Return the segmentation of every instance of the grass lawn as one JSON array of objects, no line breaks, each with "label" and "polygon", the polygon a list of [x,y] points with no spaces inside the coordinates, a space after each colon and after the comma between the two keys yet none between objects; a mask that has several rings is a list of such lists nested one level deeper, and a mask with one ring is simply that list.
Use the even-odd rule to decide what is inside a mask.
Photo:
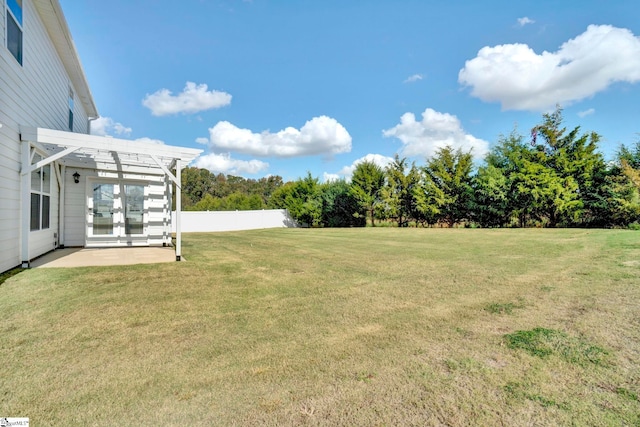
[{"label": "grass lawn", "polygon": [[640,232],[620,230],[476,230],[367,228],[363,229],[281,229],[184,236],[183,253],[188,262],[137,266],[28,270],[7,279],[0,287],[0,416],[29,417],[32,425],[144,425],[322,425],[331,426],[462,425],[511,426],[534,425],[640,425]]}]

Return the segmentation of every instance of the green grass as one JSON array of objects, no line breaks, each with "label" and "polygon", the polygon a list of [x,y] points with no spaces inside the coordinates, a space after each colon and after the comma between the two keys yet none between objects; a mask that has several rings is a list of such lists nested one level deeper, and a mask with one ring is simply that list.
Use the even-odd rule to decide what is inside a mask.
[{"label": "green grass", "polygon": [[507,302],[509,303],[491,303],[484,308],[489,312],[495,314],[513,314],[514,309],[524,308],[523,299],[521,298],[519,303]]},{"label": "green grass", "polygon": [[142,425],[291,425],[332,426],[453,425],[640,425],[640,233],[628,230],[492,230],[367,228],[314,230],[288,229],[184,235],[183,253],[188,262],[132,266],[26,270],[0,285],[0,341],[2,348],[0,383],[0,416],[29,417],[34,425]]},{"label": "green grass", "polygon": [[564,359],[568,362],[580,365],[585,365],[591,363],[597,365],[607,363],[607,351],[597,346],[590,343],[581,337],[571,337],[561,331],[537,327],[531,330],[523,331],[517,331],[512,334],[505,335],[508,347],[514,349],[522,349],[534,356],[545,357],[555,354]]}]

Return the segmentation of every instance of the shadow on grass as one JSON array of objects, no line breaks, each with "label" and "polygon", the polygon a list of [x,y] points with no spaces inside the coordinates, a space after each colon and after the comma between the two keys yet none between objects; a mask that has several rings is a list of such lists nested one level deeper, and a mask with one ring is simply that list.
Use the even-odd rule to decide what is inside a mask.
[{"label": "shadow on grass", "polygon": [[18,267],[0,274],[0,286],[7,280],[12,277],[18,274],[24,270],[23,268]]}]

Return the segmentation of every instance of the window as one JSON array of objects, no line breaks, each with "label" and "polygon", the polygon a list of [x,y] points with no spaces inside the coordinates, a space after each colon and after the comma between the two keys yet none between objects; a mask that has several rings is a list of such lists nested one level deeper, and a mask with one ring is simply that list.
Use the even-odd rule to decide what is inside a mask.
[{"label": "window", "polygon": [[[35,231],[50,228],[50,214],[51,170],[50,164],[35,170],[31,173],[31,198],[30,227],[31,231]],[[32,161],[36,163],[43,158],[37,154]]]},{"label": "window", "polygon": [[68,102],[69,110],[68,125],[69,131],[73,131],[73,120],[74,100],[74,95],[73,91],[70,87],[69,90],[69,95]]},{"label": "window", "polygon": [[7,47],[19,64],[22,65],[23,61],[23,45],[22,34],[23,36],[22,27],[22,0],[7,0],[6,27],[7,25]]}]

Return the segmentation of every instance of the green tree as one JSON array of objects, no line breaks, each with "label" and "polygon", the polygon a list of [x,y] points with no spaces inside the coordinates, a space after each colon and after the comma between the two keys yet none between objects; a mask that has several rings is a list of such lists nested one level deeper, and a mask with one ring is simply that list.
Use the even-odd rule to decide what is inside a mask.
[{"label": "green tree", "polygon": [[387,167],[385,171],[386,179],[386,184],[381,193],[384,204],[384,213],[386,217],[394,219],[400,228],[408,225],[410,219],[414,219],[417,215],[416,200],[414,196],[415,190],[415,186],[419,184],[420,178],[418,171],[413,162],[410,167],[406,158],[401,158],[396,154],[393,161]]},{"label": "green tree", "polygon": [[620,226],[625,226],[632,223],[640,221],[640,141],[631,147],[621,146],[616,154],[616,159],[607,178],[607,182],[605,187],[607,198],[607,217],[608,221],[605,225]]},{"label": "green tree", "polygon": [[470,152],[464,153],[459,149],[455,151],[449,145],[438,150],[435,156],[428,160],[427,164],[423,169],[426,194],[432,195],[430,200],[436,204],[438,219],[444,222],[450,227],[471,217],[473,198],[472,176],[473,168],[473,160]]},{"label": "green tree", "polygon": [[359,207],[353,214],[359,216],[362,211],[369,214],[371,222],[371,226],[375,226],[375,215],[376,207],[380,204],[381,198],[381,192],[385,183],[385,174],[383,169],[375,163],[369,161],[365,161],[358,164],[353,172],[350,191],[352,195],[355,199]]},{"label": "green tree", "polygon": [[366,221],[365,215],[353,215],[360,210],[358,203],[352,192],[350,184],[342,180],[338,180],[324,183],[320,187],[320,196],[322,203],[322,209],[321,222],[324,227],[345,227],[364,226]]},{"label": "green tree", "polygon": [[[518,222],[521,227],[526,226],[529,207],[529,199],[517,188],[516,174],[524,168],[525,162],[538,162],[541,153],[525,142],[524,137],[514,129],[510,134],[501,136],[496,144],[485,158],[486,168],[481,168],[476,178],[480,180],[476,185],[476,189],[481,188],[481,192],[475,194],[475,216],[485,215],[495,209],[493,213],[494,217],[491,221],[492,224],[506,226],[511,224],[514,218],[518,218]],[[501,205],[494,206],[488,205],[494,196],[501,200],[503,190],[505,199]],[[485,181],[490,180],[489,171],[495,180],[492,184],[499,185],[499,188],[487,188],[488,183]],[[484,188],[478,187],[484,184]]]},{"label": "green tree", "polygon": [[271,176],[260,178],[256,183],[256,190],[252,193],[259,194],[265,204],[266,204],[274,191],[278,188],[284,185],[282,177],[277,175],[271,175]]},{"label": "green tree", "polygon": [[192,205],[185,208],[185,210],[190,211],[215,211],[219,210],[219,199],[213,197],[211,194],[208,193],[196,203]]},{"label": "green tree", "polygon": [[541,135],[542,143],[537,147],[546,154],[544,161],[545,165],[554,169],[557,175],[563,179],[572,178],[577,185],[577,190],[579,203],[574,205],[573,209],[564,213],[558,220],[566,225],[588,225],[601,223],[605,197],[603,190],[607,174],[607,168],[602,154],[597,151],[600,136],[594,132],[580,134],[580,127],[576,127],[570,131],[562,126],[563,120],[562,109],[558,106],[554,112],[543,115],[543,122],[533,130]]},{"label": "green tree", "polygon": [[182,170],[181,176],[182,190],[182,200],[183,208],[186,209],[200,201],[206,194],[209,194],[213,183],[213,175],[206,169],[201,169],[194,167],[187,167]]},{"label": "green tree", "polygon": [[510,221],[512,212],[509,209],[509,180],[502,170],[493,165],[489,165],[480,167],[473,181],[474,195],[474,207],[473,218],[481,227],[501,227],[507,225]]},{"label": "green tree", "polygon": [[630,147],[627,147],[625,144],[621,145],[616,154],[616,158],[618,163],[626,162],[629,166],[637,170],[640,170],[640,140]]},{"label": "green tree", "polygon": [[288,210],[292,218],[304,225],[316,227],[321,225],[322,215],[322,201],[318,179],[313,177],[308,173],[306,177],[286,184],[276,189],[273,193],[269,203],[269,207]]},{"label": "green tree", "polygon": [[640,196],[638,187],[631,182],[628,177],[621,173],[620,174],[612,173],[608,178],[606,187],[607,197],[607,221],[605,225],[612,226],[626,226],[635,222],[640,222]]},{"label": "green tree", "polygon": [[618,166],[621,172],[636,188],[640,189],[640,140],[632,148],[628,148],[623,144],[617,152]]},{"label": "green tree", "polygon": [[239,192],[235,192],[222,199],[224,203],[224,210],[258,210],[264,208],[263,202],[260,196],[256,194],[248,195],[244,193]]},{"label": "green tree", "polygon": [[526,218],[530,215],[536,220],[551,227],[556,227],[562,218],[568,218],[576,214],[582,203],[578,198],[578,185],[572,177],[563,178],[557,174],[555,170],[537,162],[525,161],[522,169],[515,174],[514,180],[521,205],[526,206],[524,211],[520,213],[522,217],[521,224],[526,224]]}]

